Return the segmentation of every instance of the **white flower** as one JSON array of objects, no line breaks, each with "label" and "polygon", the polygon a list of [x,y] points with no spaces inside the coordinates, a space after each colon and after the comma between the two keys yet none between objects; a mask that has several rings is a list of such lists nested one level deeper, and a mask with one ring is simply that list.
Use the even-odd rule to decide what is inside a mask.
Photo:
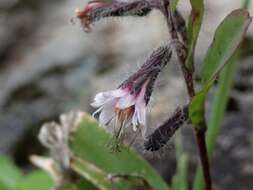
[{"label": "white flower", "polygon": [[145,63],[141,67],[119,86],[119,88],[109,91],[99,93],[95,96],[94,101],[91,105],[97,109],[93,115],[100,113],[99,120],[102,125],[108,125],[113,119],[116,125],[113,126],[119,126],[116,137],[120,137],[123,128],[131,125],[136,132],[137,127],[141,129],[143,137],[144,137],[146,129],[146,108],[150,99],[153,89],[154,84],[158,75],[163,67],[168,63],[171,57],[172,52],[169,43],[160,47],[152,53]]},{"label": "white flower", "polygon": [[100,113],[99,118],[99,122],[104,125],[109,124],[114,118],[121,125],[128,126],[132,125],[133,129],[136,130],[136,127],[140,125],[145,128],[146,124],[146,103],[144,97],[145,97],[146,89],[148,82],[145,82],[141,88],[140,92],[137,94],[130,93],[130,90],[127,88],[119,88],[115,90],[103,92],[98,93],[95,97],[94,101],[91,105],[94,107],[98,108],[94,114]]}]

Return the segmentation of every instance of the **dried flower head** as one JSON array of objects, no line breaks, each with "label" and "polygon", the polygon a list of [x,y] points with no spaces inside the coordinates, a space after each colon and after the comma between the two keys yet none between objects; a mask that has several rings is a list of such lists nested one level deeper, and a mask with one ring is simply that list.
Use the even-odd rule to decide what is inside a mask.
[{"label": "dried flower head", "polygon": [[69,166],[70,158],[71,155],[68,144],[69,142],[71,132],[77,127],[80,122],[83,115],[83,113],[81,112],[71,112],[67,114],[62,114],[60,117],[60,124],[53,122],[47,123],[42,126],[39,133],[39,139],[43,146],[44,146],[50,150],[51,157],[53,158],[55,162],[58,166],[59,170],[68,170]]},{"label": "dried flower head", "polygon": [[95,96],[94,101],[91,105],[94,107],[98,108],[94,115],[100,112],[99,119],[100,123],[104,125],[109,124],[113,119],[115,124],[120,126],[120,129],[117,134],[117,138],[121,133],[124,127],[132,126],[135,131],[138,126],[142,126],[141,128],[144,135],[146,128],[146,107],[150,99],[155,81],[162,68],[169,62],[172,53],[169,44],[167,44],[162,46],[153,52],[147,61],[143,64],[139,70],[132,75],[126,80],[116,89],[111,91],[101,92]]},{"label": "dried flower head", "polygon": [[39,134],[39,140],[42,144],[44,146],[50,150],[50,157],[44,157],[33,155],[30,157],[30,161],[36,166],[42,169],[48,173],[53,179],[55,183],[53,189],[57,190],[62,188],[63,184],[74,176],[75,176],[73,172],[70,168],[70,161],[73,156],[70,150],[69,146],[69,142],[71,137],[71,133],[74,132],[80,123],[83,117],[84,113],[79,111],[71,112],[67,114],[62,114],[60,117],[60,124],[53,122],[44,124],[41,128]]}]

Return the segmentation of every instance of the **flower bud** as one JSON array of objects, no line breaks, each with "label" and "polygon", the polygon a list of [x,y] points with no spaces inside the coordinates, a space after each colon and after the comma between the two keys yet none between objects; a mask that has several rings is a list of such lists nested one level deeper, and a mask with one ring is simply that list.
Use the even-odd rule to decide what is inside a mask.
[{"label": "flower bud", "polygon": [[98,21],[103,18],[110,17],[131,16],[145,16],[154,8],[158,8],[160,5],[160,1],[154,0],[138,0],[132,1],[134,0],[128,1],[114,0],[110,2],[99,0],[94,1],[90,1],[83,9],[76,9],[75,13],[77,18],[79,18],[86,32],[90,31],[90,25],[95,22]]},{"label": "flower bud", "polygon": [[157,151],[163,147],[170,139],[175,133],[185,122],[188,118],[188,106],[184,106],[183,108],[177,108],[173,115],[156,129],[152,134],[148,136],[146,141],[144,143],[144,148],[148,151]]}]

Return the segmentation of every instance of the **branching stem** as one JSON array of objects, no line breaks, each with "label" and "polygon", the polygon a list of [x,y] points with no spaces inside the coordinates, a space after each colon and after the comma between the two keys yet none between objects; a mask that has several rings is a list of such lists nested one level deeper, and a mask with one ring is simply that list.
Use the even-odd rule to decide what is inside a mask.
[{"label": "branching stem", "polygon": [[[212,186],[210,173],[210,169],[207,151],[205,135],[205,130],[197,129],[195,129],[195,135],[198,146],[200,157],[200,159],[202,166],[204,176],[205,184],[205,190],[212,190]],[[174,48],[176,52],[184,78],[190,100],[194,97],[195,93],[194,86],[193,77],[193,73],[187,68],[185,64],[186,58],[186,53],[182,52],[182,45],[181,47],[177,45]],[[174,17],[171,10],[170,3],[168,0],[164,0],[164,12],[171,37],[173,41],[178,42],[179,42],[179,40],[176,28]]]}]

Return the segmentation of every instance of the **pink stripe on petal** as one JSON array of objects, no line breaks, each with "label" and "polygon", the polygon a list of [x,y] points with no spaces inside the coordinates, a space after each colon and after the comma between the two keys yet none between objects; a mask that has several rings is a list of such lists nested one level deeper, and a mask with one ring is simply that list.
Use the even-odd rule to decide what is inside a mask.
[{"label": "pink stripe on petal", "polygon": [[137,97],[136,100],[139,104],[140,103],[145,102],[144,98],[145,96],[147,84],[148,84],[149,80],[147,80],[143,85],[140,92]]},{"label": "pink stripe on petal", "polygon": [[138,120],[140,124],[145,126],[146,124],[146,107],[144,101],[143,103],[137,104],[136,107]]}]

